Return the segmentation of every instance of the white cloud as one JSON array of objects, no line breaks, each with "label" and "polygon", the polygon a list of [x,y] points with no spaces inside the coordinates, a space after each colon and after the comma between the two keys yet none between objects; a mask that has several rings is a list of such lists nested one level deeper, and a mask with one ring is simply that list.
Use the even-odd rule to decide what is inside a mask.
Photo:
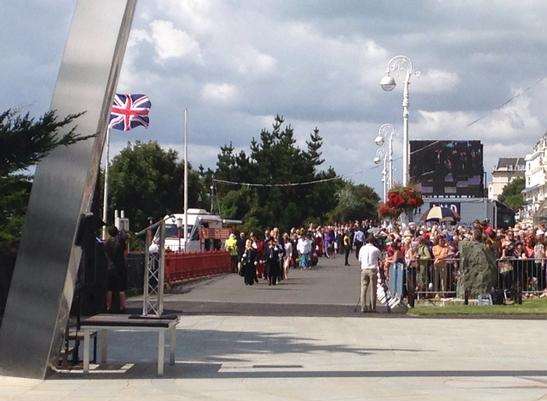
[{"label": "white cloud", "polygon": [[202,59],[201,51],[199,43],[186,32],[182,30],[175,28],[173,22],[164,20],[155,20],[150,23],[151,34],[159,63],[171,58],[187,58],[200,63]]},{"label": "white cloud", "polygon": [[449,91],[454,89],[460,81],[460,79],[457,73],[434,69],[430,69],[423,73],[423,72],[417,77],[412,77],[412,91],[416,92],[427,93]]},{"label": "white cloud", "polygon": [[127,47],[130,48],[137,46],[141,43],[143,42],[152,43],[152,39],[146,30],[142,29],[134,29],[130,31],[130,36],[129,38]]},{"label": "white cloud", "polygon": [[201,96],[204,101],[211,102],[216,104],[220,104],[227,105],[234,103],[237,99],[238,95],[238,88],[234,85],[227,83],[222,83],[218,84],[212,83],[207,83],[203,88],[201,92]]},{"label": "white cloud", "polygon": [[[378,85],[390,57],[400,53],[409,55],[423,75],[412,80],[410,133],[412,138],[474,138],[483,140],[486,168],[497,157],[524,153],[547,128],[545,84],[536,85],[521,98],[470,127],[466,125],[509,97],[518,88],[526,88],[545,73],[547,46],[543,22],[547,16],[547,2],[540,0],[499,4],[493,9],[489,1],[473,2],[422,1],[420,7],[405,7],[405,1],[385,2],[314,2],[269,0],[250,2],[207,0],[146,0],[139,3],[117,90],[146,93],[152,98],[152,130],[136,130],[126,139],[157,139],[160,144],[179,143],[181,128],[181,107],[189,107],[191,111],[192,140],[204,148],[192,147],[192,154],[214,162],[217,147],[230,141],[239,146],[247,146],[251,137],[259,134],[261,128],[271,129],[272,115],[281,114],[294,126],[298,144],[304,144],[306,134],[317,125],[325,139],[324,158],[341,174],[349,174],[370,164],[376,150],[372,140],[379,124],[385,122],[400,124],[401,93],[385,94]],[[6,108],[14,104],[30,104],[34,113],[48,108],[73,8],[73,1],[63,0],[58,7],[45,7],[42,0],[29,0],[31,8],[8,7],[6,22],[0,29],[6,39],[0,44],[7,71],[0,79]],[[377,169],[352,178],[379,186]],[[394,145],[399,157],[401,140],[399,136]]]},{"label": "white cloud", "polygon": [[118,85],[118,90],[131,92],[135,91],[142,92],[142,85],[149,85],[158,81],[159,78],[157,74],[150,72],[143,73],[138,64],[138,59],[141,49],[141,44],[146,43],[153,43],[152,39],[146,30],[142,29],[133,29],[130,34]]},{"label": "white cloud", "polygon": [[247,47],[238,50],[232,57],[232,62],[238,73],[242,75],[265,76],[275,72],[277,61],[273,56],[261,52],[251,47]]},{"label": "white cloud", "polygon": [[189,31],[202,33],[207,31],[214,25],[211,17],[213,14],[214,8],[209,0],[157,0],[159,9],[163,11],[163,14],[168,15],[176,20]]},{"label": "white cloud", "polygon": [[[454,112],[440,111],[435,112],[419,110],[417,121],[411,125],[411,136],[415,139],[442,139],[481,140],[484,146],[484,166],[486,171],[490,171],[496,163],[499,157],[523,157],[531,148],[537,139],[545,130],[544,126],[537,116],[531,112],[532,100],[527,96],[521,96],[499,110],[472,113],[458,111]],[[471,122],[484,115],[480,121],[468,127]]]},{"label": "white cloud", "polygon": [[[418,111],[417,131],[428,136],[437,135],[443,136],[450,135],[454,139],[479,139],[496,142],[513,141],[518,138],[519,142],[535,139],[540,133],[542,125],[537,117],[530,112],[531,100],[526,96],[521,96],[499,110],[479,113],[436,111],[435,112],[422,110]],[[485,117],[476,123],[468,128],[468,124],[480,117]]]},{"label": "white cloud", "polygon": [[380,46],[373,40],[368,40],[359,47],[360,63],[361,76],[363,83],[370,88],[377,88],[380,80],[383,75],[386,64],[388,60],[388,51],[384,48]]}]

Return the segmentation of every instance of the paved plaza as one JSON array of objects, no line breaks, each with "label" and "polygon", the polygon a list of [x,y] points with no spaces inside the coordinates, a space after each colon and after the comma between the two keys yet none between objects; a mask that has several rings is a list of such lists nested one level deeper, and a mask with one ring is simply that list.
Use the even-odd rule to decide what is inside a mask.
[{"label": "paved plaza", "polygon": [[[418,319],[395,315],[382,319],[352,314],[358,271],[323,262],[319,271],[298,272],[280,286],[270,289],[262,284],[253,288],[245,288],[235,274],[197,283],[167,298],[170,309],[182,308],[182,318],[177,330],[177,354],[175,366],[166,366],[164,378],[156,377],[156,336],[140,333],[124,332],[110,333],[109,364],[96,366],[87,377],[80,372],[56,374],[44,381],[0,377],[0,400],[238,400],[516,400],[547,400],[547,342],[544,341],[547,323],[541,320],[500,320]],[[226,294],[240,294],[232,300],[233,313],[222,308],[218,314],[207,313],[226,300]],[[317,309],[327,308],[322,315],[304,316],[310,310],[310,302],[318,302]],[[321,306],[315,288],[332,288],[323,294]],[[272,301],[278,305],[275,314],[266,313]],[[347,290],[340,290],[341,282],[348,285]]]},{"label": "paved plaza", "polygon": [[[276,286],[268,286],[266,280],[260,279],[258,284],[246,287],[243,283],[243,278],[235,274],[201,280],[173,289],[172,293],[165,295],[165,307],[170,310],[187,314],[214,314],[231,315],[235,314],[265,316],[360,316],[355,311],[355,306],[358,300],[360,284],[360,271],[356,259],[352,254],[350,261],[353,266],[343,267],[343,256],[331,260],[321,259],[319,267],[303,271],[299,269],[289,271],[289,279]],[[139,297],[135,297],[130,304],[137,311]]]}]

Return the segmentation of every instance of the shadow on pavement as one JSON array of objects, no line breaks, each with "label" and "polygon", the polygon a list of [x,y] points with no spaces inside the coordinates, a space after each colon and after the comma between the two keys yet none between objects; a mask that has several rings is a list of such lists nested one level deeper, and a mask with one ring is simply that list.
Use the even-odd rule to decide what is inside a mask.
[{"label": "shadow on pavement", "polygon": [[[339,374],[343,377],[367,372],[294,371],[278,370],[290,367],[301,368],[299,355],[312,353],[337,354],[345,353],[363,356],[383,352],[412,353],[429,351],[421,349],[373,348],[358,347],[339,344],[327,344],[320,340],[278,333],[227,331],[185,329],[177,331],[177,364],[173,366],[165,366],[166,377],[190,377],[201,378],[224,377],[300,377],[335,377]],[[101,365],[86,376],[79,371],[54,374],[51,379],[89,378],[125,379],[156,377],[156,336],[137,332],[111,332],[109,336],[109,363]],[[256,357],[264,355],[286,355],[282,365],[259,365]],[[251,369],[251,372],[221,371],[223,363],[235,363],[239,364],[225,369]],[[276,370],[272,371],[264,369],[270,369],[275,366]]]}]

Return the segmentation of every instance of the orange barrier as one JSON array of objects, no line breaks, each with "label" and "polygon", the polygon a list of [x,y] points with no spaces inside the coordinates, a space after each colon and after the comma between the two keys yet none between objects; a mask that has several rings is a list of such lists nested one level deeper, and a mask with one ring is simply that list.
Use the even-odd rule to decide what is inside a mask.
[{"label": "orange barrier", "polygon": [[232,272],[230,253],[222,250],[218,251],[181,253],[177,252],[169,253],[165,253],[165,280],[167,284],[171,285],[188,279]]}]

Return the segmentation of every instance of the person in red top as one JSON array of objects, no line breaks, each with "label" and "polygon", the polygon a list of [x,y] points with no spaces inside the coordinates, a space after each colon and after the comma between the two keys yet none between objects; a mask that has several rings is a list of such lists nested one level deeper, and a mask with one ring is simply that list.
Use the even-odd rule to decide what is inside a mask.
[{"label": "person in red top", "polygon": [[255,249],[257,256],[258,263],[257,268],[257,274],[255,274],[255,282],[258,282],[257,275],[260,275],[260,277],[265,278],[265,271],[263,259],[264,247],[264,241],[260,240],[253,232],[250,235],[252,241],[252,245],[253,249]]}]

